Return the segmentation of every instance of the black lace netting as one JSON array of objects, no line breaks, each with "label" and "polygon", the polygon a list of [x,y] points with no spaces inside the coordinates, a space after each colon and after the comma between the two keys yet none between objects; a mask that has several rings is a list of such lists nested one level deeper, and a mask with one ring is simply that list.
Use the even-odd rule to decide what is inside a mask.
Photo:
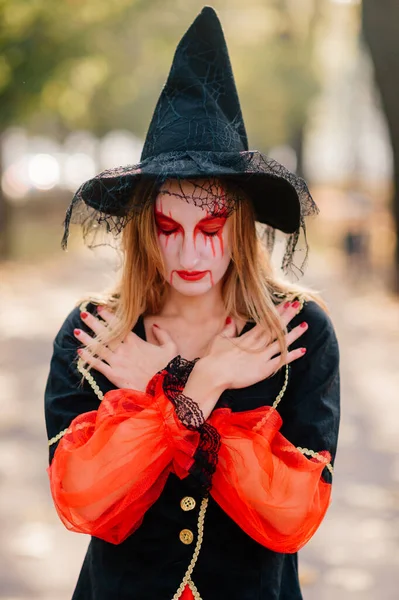
[{"label": "black lace netting", "polygon": [[[272,230],[279,229],[288,235],[282,266],[286,272],[298,269],[301,273],[307,259],[307,242],[304,234],[305,252],[297,264],[293,264],[301,230],[305,235],[305,218],[318,212],[305,182],[276,161],[256,151],[248,151],[248,140],[223,29],[214,9],[208,6],[203,8],[177,45],[170,71],[155,108],[146,137],[140,163],[106,170],[82,185],[75,195],[66,215],[63,248],[67,242],[70,223],[81,223],[85,240],[91,247],[111,242],[100,238],[102,231],[117,237],[130,220],[147,204],[149,195],[154,202],[157,191],[167,179],[195,180],[192,193],[182,197],[213,214],[219,212],[222,205],[228,214],[245,194],[254,204],[256,219],[268,227],[265,239],[270,250],[274,238]],[[230,194],[224,194],[215,180],[228,181]]]},{"label": "black lace netting", "polygon": [[183,393],[184,387],[197,360],[189,361],[178,355],[164,369],[163,389],[166,396],[174,405],[177,417],[187,429],[198,431],[200,435],[200,440],[194,456],[194,462],[189,472],[194,477],[204,491],[209,492],[212,484],[212,476],[216,469],[220,442],[220,435],[214,427],[205,421],[203,413],[197,403]]},{"label": "black lace netting", "polygon": [[[91,248],[103,245],[117,246],[120,234],[126,225],[149,201],[154,202],[161,187],[167,179],[189,180],[193,186],[189,196],[181,191],[180,197],[206,210],[211,214],[218,214],[221,209],[229,216],[245,194],[254,202],[256,220],[264,224],[264,241],[269,251],[273,252],[276,229],[291,228],[292,214],[297,208],[292,200],[292,193],[296,196],[296,205],[299,200],[298,221],[294,231],[287,235],[282,265],[285,273],[301,274],[306,264],[308,253],[305,218],[319,213],[305,181],[289,171],[281,164],[256,152],[229,153],[201,152],[175,152],[149,159],[138,165],[115,168],[103,172],[79,188],[66,214],[62,247],[66,249],[70,224],[81,224],[84,241]],[[229,193],[222,191],[216,180],[227,181]],[[297,244],[302,233],[303,243],[300,248]],[[287,200],[287,188],[291,195]]]}]

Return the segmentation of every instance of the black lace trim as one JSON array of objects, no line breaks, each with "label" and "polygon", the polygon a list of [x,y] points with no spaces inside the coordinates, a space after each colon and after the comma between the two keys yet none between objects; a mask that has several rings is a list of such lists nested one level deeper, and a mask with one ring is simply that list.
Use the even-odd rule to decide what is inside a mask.
[{"label": "black lace trim", "polygon": [[184,426],[191,430],[200,432],[200,440],[194,456],[194,462],[190,472],[206,492],[209,492],[212,482],[212,476],[216,469],[220,444],[220,436],[217,430],[211,425],[205,421],[203,413],[197,403],[183,393],[183,389],[194,366],[198,359],[191,361],[186,360],[179,355],[174,358],[166,367],[164,371],[163,388],[165,395],[174,405],[177,416]]},{"label": "black lace trim", "polygon": [[202,412],[197,403],[183,394],[183,389],[187,382],[189,376],[197,360],[189,361],[178,355],[165,367],[165,374],[163,382],[163,390],[168,399],[174,404],[177,416],[184,426],[191,430],[196,430],[204,424],[205,420]]},{"label": "black lace trim", "polygon": [[194,456],[194,462],[189,471],[190,473],[200,485],[203,490],[209,492],[212,486],[212,477],[216,470],[218,459],[218,455],[220,447],[220,435],[216,428],[206,422],[199,428],[200,436],[200,441]]}]

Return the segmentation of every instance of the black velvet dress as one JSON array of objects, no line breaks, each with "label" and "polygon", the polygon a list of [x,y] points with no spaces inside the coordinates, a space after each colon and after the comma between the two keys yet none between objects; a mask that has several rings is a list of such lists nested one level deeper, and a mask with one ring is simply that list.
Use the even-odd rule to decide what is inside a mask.
[{"label": "black velvet dress", "polygon": [[[290,329],[305,319],[310,327],[292,347],[305,346],[308,353],[272,377],[244,389],[224,391],[211,416],[212,430],[218,432],[219,439],[213,443],[192,427],[185,430],[184,419],[172,423],[174,440],[155,456],[155,449],[148,447],[148,468],[153,470],[151,483],[138,482],[147,487],[138,500],[122,506],[123,498],[118,500],[118,516],[114,516],[114,506],[109,507],[95,524],[83,522],[69,505],[65,507],[61,462],[66,452],[86,452],[85,458],[96,455],[93,446],[99,423],[102,394],[128,413],[142,415],[133,396],[124,396],[100,373],[92,371],[94,380],[81,382],[82,376],[77,367],[77,341],[73,334],[74,328],[85,328],[77,308],[71,312],[56,337],[45,397],[46,420],[50,451],[49,473],[54,500],[61,518],[69,529],[88,533],[92,536],[72,600],[168,600],[191,597],[204,600],[296,600],[302,599],[298,578],[296,550],[307,542],[323,518],[329,503],[332,466],[336,450],[339,421],[339,355],[336,337],[330,319],[315,302],[305,302],[300,312],[290,324]],[[285,506],[295,506],[294,513],[284,512],[277,518],[279,507],[272,504],[282,489],[282,480],[286,489]],[[180,446],[173,459],[174,467],[156,465],[175,442],[181,436]],[[166,423],[179,408],[165,391],[170,407],[163,403],[163,418]],[[148,393],[160,402],[165,381],[155,381]],[[112,417],[109,412],[100,416],[104,427],[111,418],[124,421],[115,408]],[[141,317],[133,329],[145,340],[144,323]],[[275,424],[272,435],[261,424],[271,418]],[[253,326],[247,322],[244,332]]]}]

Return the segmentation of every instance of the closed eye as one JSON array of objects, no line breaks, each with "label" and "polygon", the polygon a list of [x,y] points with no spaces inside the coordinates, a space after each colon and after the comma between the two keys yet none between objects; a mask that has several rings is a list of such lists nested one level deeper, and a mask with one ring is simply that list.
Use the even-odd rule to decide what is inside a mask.
[{"label": "closed eye", "polygon": [[168,236],[174,233],[178,232],[178,228],[177,228],[170,230],[166,230],[159,228],[159,231],[160,233],[165,235]]},{"label": "closed eye", "polygon": [[218,230],[207,230],[201,229],[201,233],[202,233],[207,236],[211,237],[215,236],[220,232],[221,228],[216,229]]}]

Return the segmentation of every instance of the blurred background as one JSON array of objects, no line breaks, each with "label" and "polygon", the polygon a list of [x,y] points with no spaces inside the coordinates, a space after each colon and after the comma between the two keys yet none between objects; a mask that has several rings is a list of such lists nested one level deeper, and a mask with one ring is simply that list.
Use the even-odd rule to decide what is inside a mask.
[{"label": "blurred background", "polygon": [[[306,177],[322,213],[309,225],[310,261],[303,282],[321,291],[329,305],[341,344],[343,413],[332,506],[320,530],[299,556],[304,600],[397,600],[399,581],[399,298],[399,109],[399,2],[388,0],[320,0],[212,0],[224,26],[251,146],[264,152]],[[67,532],[59,523],[49,495],[46,472],[47,450],[42,403],[53,339],[67,313],[88,291],[99,291],[114,279],[117,260],[110,251],[91,252],[82,245],[80,231],[72,231],[68,253],[60,250],[64,212],[77,186],[105,168],[138,162],[144,137],[160,90],[166,78],[177,42],[204,4],[197,0],[62,0],[0,0],[0,181],[0,600],[70,600],[88,541],[85,537]]]}]

